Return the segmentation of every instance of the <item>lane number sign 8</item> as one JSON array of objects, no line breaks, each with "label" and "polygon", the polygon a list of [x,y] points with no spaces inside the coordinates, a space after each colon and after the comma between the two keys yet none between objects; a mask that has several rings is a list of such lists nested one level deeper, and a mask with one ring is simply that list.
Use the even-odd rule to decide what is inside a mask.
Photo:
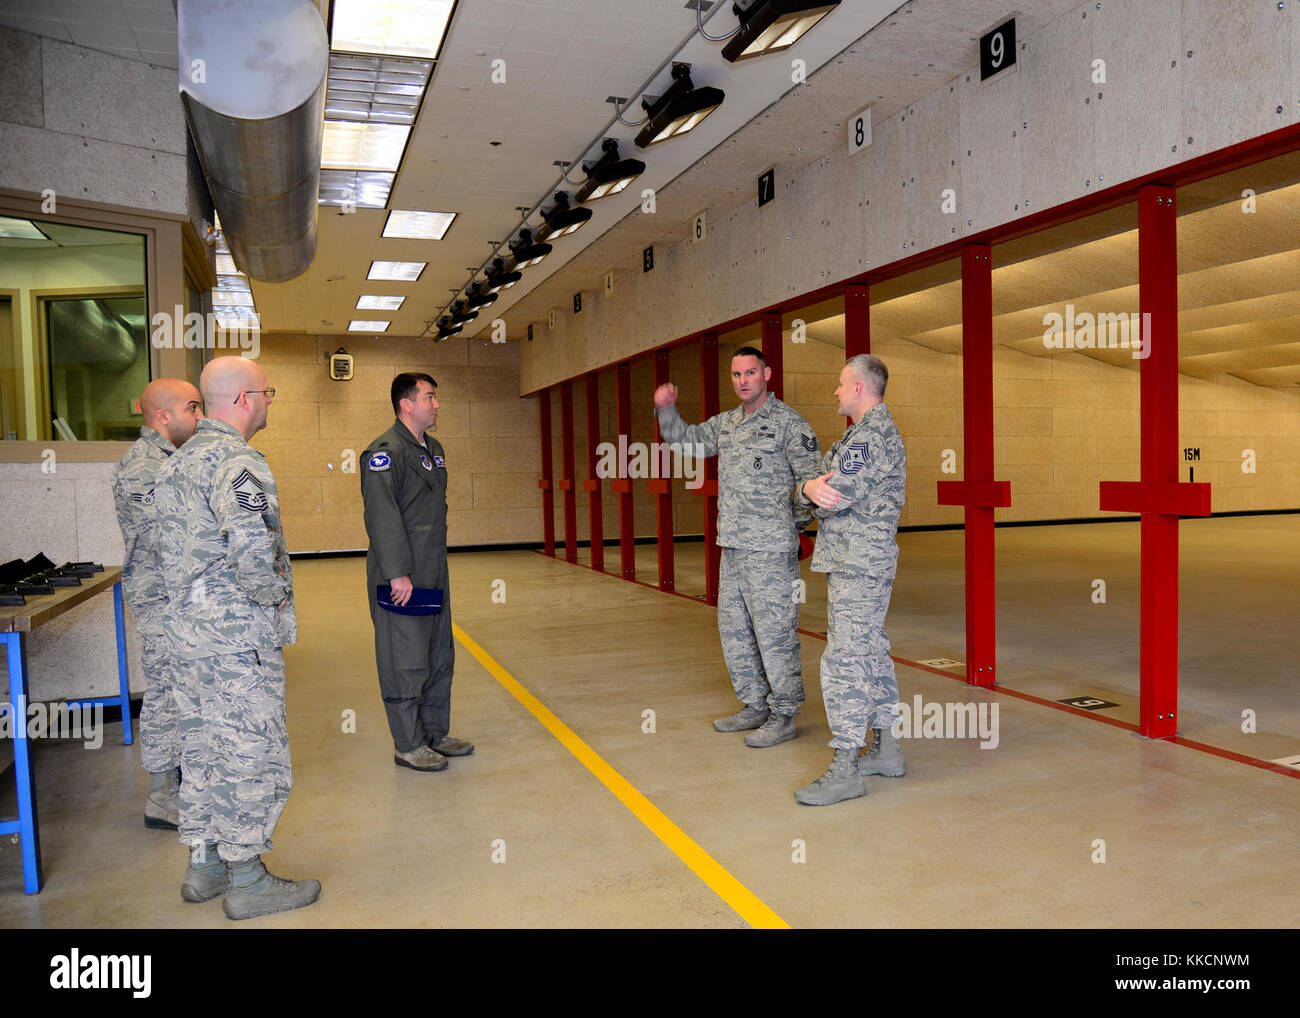
[{"label": "lane number sign 8", "polygon": [[870,107],[865,107],[851,117],[848,123],[848,153],[851,155],[870,145],[872,140],[871,131],[871,116]]}]

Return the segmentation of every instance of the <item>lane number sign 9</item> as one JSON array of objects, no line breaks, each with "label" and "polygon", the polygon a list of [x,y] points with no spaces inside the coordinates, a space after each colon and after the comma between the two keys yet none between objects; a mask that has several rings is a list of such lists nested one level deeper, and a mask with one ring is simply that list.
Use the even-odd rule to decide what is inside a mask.
[{"label": "lane number sign 9", "polygon": [[981,81],[999,73],[1014,65],[1016,61],[1015,28],[1015,20],[1011,19],[980,38],[980,59]]}]

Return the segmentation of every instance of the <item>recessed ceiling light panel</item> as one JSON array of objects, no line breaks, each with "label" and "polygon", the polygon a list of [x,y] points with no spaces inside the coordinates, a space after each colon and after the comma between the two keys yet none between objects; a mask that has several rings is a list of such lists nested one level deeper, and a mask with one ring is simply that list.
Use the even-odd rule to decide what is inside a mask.
[{"label": "recessed ceiling light panel", "polygon": [[395,311],[400,309],[406,298],[404,296],[360,295],[356,305],[356,310],[372,310]]},{"label": "recessed ceiling light panel", "polygon": [[453,0],[334,0],[332,15],[331,49],[362,53],[382,53],[435,59],[441,46],[453,6]]},{"label": "recessed ceiling light panel", "polygon": [[371,265],[367,278],[374,280],[387,280],[414,281],[418,280],[427,263],[422,261],[388,261],[374,260]]},{"label": "recessed ceiling light panel", "polygon": [[442,240],[456,217],[456,213],[451,212],[392,210],[387,217],[382,236],[388,238],[421,239]]}]

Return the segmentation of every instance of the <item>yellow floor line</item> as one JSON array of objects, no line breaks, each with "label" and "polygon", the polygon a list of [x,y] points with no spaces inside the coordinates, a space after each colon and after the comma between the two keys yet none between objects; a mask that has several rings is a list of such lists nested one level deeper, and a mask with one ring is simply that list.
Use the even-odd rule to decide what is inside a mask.
[{"label": "yellow floor line", "polygon": [[704,882],[752,927],[764,929],[790,929],[789,924],[733,876],[612,767],[478,645],[459,625],[453,623],[453,631],[456,637],[487,671],[523,705],[603,784],[648,828]]}]

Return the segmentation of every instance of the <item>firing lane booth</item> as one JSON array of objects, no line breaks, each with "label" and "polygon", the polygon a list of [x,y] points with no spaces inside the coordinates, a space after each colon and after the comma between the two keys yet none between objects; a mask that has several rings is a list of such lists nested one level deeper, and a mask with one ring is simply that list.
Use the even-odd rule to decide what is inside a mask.
[{"label": "firing lane booth", "polygon": [[20,834],[25,893],[38,894],[43,884],[34,774],[27,734],[27,634],[67,611],[110,589],[113,593],[119,692],[117,696],[63,701],[67,707],[117,706],[121,712],[124,745],[133,743],[129,696],[120,567],[110,567],[83,579],[80,585],[55,587],[51,595],[29,595],[27,605],[0,607],[0,637],[5,645],[8,667],[9,703],[0,707],[10,715],[5,720],[12,732],[18,815],[16,820],[0,819],[0,834]]}]

